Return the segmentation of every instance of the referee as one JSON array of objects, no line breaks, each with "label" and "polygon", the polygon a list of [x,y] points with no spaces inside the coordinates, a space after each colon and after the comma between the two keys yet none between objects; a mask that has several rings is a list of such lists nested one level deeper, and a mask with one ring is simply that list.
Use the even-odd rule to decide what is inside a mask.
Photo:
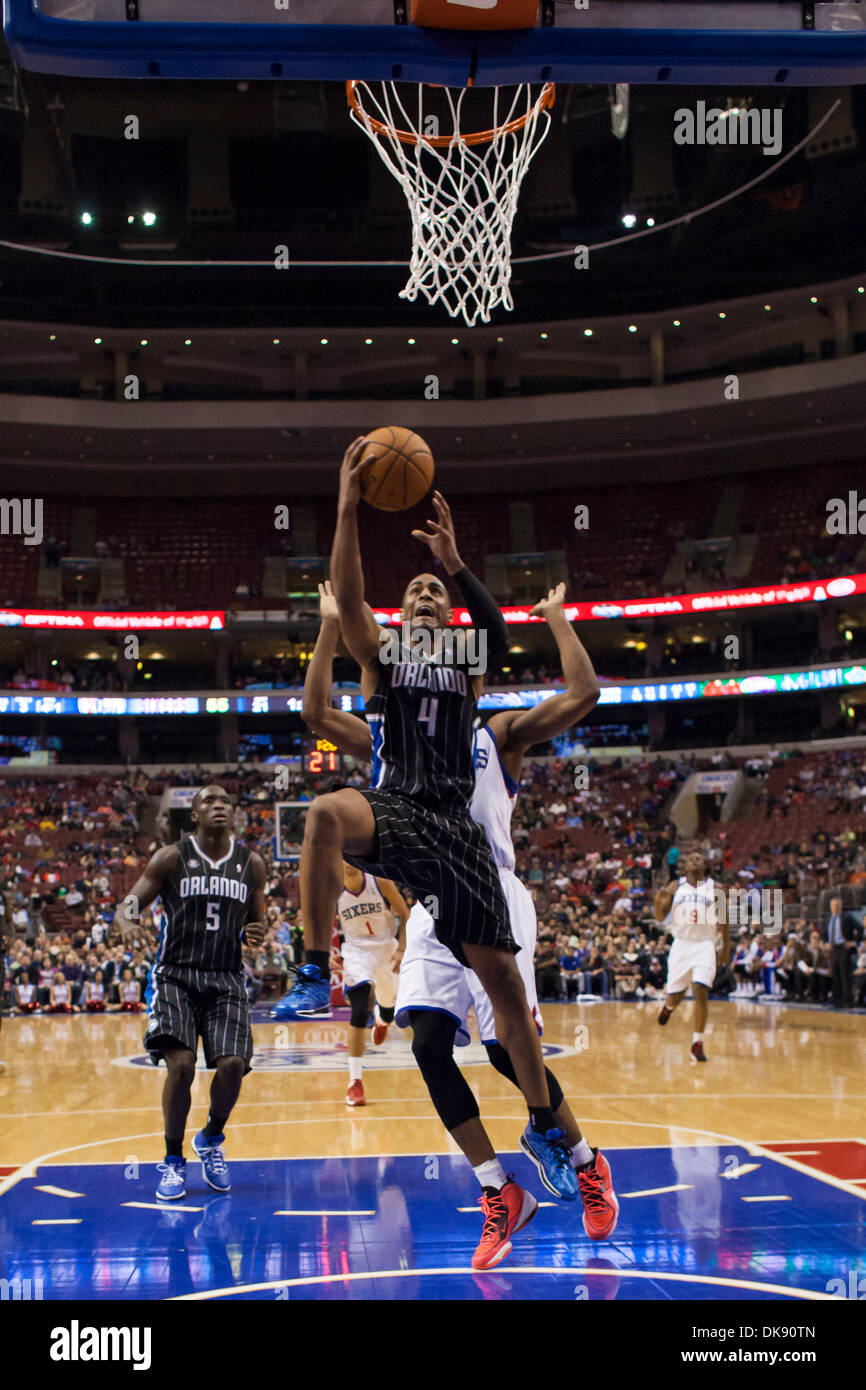
[{"label": "referee", "polygon": [[140,911],[160,896],[164,920],[148,992],[150,1002],[145,1045],[155,1065],[163,1057],[168,1073],[163,1092],[166,1154],[155,1196],[165,1201],[185,1196],[186,1161],[183,1156],[183,1142],[195,1071],[198,1037],[203,1041],[206,1066],[215,1069],[207,1124],[194,1138],[191,1145],[202,1162],[204,1179],[222,1194],[230,1190],[230,1178],[222,1150],[226,1122],[236,1102],[253,1053],[249,1003],[244,985],[242,945],[259,946],[264,938],[266,868],[261,857],[237,844],[232,834],[233,814],[230,799],[223,787],[211,785],[199,790],[192,804],[193,833],[156,852],[116,913],[115,924],[126,938],[137,932]]}]

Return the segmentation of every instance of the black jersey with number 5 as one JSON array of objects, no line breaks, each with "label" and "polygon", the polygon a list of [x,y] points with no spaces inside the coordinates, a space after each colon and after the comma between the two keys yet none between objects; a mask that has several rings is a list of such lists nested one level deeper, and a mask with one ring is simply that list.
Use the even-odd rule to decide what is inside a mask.
[{"label": "black jersey with number 5", "polygon": [[472,679],[465,665],[445,664],[433,657],[381,665],[377,692],[366,702],[366,715],[371,727],[373,744],[371,789],[394,791],[430,806],[452,806],[456,811],[467,808],[474,790],[473,729],[477,708]]},{"label": "black jersey with number 5", "polygon": [[207,858],[193,836],[185,836],[178,843],[179,857],[177,865],[162,889],[161,897],[164,919],[155,963],[157,968],[182,966],[211,971],[240,972],[242,968],[242,932],[250,911],[249,901],[253,886],[250,852],[231,840],[228,854],[216,862]]}]

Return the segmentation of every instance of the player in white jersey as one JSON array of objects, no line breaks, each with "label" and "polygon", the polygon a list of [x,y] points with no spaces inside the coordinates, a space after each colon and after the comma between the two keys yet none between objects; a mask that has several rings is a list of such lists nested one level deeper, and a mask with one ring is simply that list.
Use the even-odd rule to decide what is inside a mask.
[{"label": "player in white jersey", "polygon": [[[344,993],[352,1011],[348,1031],[349,1081],[346,1103],[351,1106],[366,1105],[362,1075],[367,1022],[374,993],[376,1006],[373,1040],[376,1045],[383,1044],[393,1018],[397,989],[397,975],[405,946],[405,932],[410,909],[392,881],[376,878],[344,861],[344,890],[337,903],[338,929],[343,939],[342,952]],[[395,935],[395,916],[400,924]]]},{"label": "player in white jersey", "polygon": [[716,936],[721,933],[721,948],[717,964],[728,964],[730,950],[726,914],[717,912],[715,880],[706,876],[704,857],[696,851],[686,856],[684,876],[675,878],[655,895],[654,910],[656,920],[668,926],[675,938],[669,954],[665,1001],[658,1016],[658,1024],[665,1025],[684,997],[687,986],[691,982],[694,994],[694,1028],[691,1049],[691,1057],[700,1063],[707,1060],[703,1046],[703,1035],[707,1020],[709,995],[717,971]]},{"label": "player in white jersey", "polygon": [[[474,1006],[482,1040],[496,1069],[518,1085],[511,1058],[496,1038],[492,1006],[475,973],[460,964],[434,933],[435,901],[428,898],[423,906],[416,903],[410,915],[397,1004],[397,1022],[413,1028],[413,1051],[439,1116],[468,1159],[482,1188],[481,1204],[486,1220],[472,1267],[490,1269],[511,1251],[510,1236],[531,1220],[538,1208],[534,1198],[506,1175],[483,1126],[475,1098],[453,1058],[454,1043],[468,1044],[467,1014]],[[595,704],[600,691],[589,658],[563,611],[564,584],[559,586],[531,611],[547,621],[557,641],[567,690],[529,709],[498,712],[476,734],[474,756],[476,786],[470,809],[473,818],[485,828],[509,909],[511,930],[520,948],[518,962],[530,1007],[541,1031],[533,967],[537,925],[532,898],[514,874],[515,861],[510,824],[523,757],[529,747],[546,741],[578,722]],[[575,1192],[583,1198],[585,1230],[593,1239],[609,1236],[616,1223],[618,1208],[605,1158],[587,1144],[553,1074],[545,1067],[553,1115],[563,1135],[564,1159],[578,1171]],[[330,708],[330,665],[338,634],[336,606],[321,585],[323,625],[305,683],[304,718],[312,730],[358,758],[369,758],[372,738],[365,722]],[[549,1190],[557,1197],[530,1147],[521,1141]]]}]

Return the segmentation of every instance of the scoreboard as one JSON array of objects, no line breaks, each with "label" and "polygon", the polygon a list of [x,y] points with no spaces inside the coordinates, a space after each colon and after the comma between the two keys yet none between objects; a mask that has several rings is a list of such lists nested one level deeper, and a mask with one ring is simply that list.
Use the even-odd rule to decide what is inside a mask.
[{"label": "scoreboard", "polygon": [[303,772],[313,775],[320,775],[328,773],[341,773],[344,767],[343,756],[334,744],[323,738],[308,738],[301,741],[301,763]]}]

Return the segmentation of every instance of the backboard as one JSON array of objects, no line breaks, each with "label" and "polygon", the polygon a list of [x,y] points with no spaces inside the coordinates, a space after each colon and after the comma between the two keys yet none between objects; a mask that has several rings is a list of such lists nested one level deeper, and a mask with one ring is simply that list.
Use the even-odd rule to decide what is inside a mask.
[{"label": "backboard", "polygon": [[845,85],[866,82],[866,7],[857,0],[634,0],[539,0],[537,22],[529,29],[496,32],[487,28],[498,5],[514,4],[514,0],[444,0],[465,25],[467,12],[477,12],[479,29],[422,29],[410,19],[415,0],[183,0],[31,0],[3,0],[5,33],[14,59],[21,69],[94,78],[280,80],[383,80],[485,86],[530,82],[711,84],[736,79],[749,85],[790,86]]}]

